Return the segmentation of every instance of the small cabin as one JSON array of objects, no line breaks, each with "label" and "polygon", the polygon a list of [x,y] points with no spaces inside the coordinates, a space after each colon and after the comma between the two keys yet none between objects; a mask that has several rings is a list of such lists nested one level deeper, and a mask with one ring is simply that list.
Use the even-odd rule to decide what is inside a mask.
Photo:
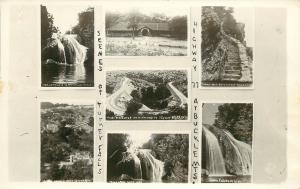
[{"label": "small cabin", "polygon": [[[135,36],[150,36],[148,37],[155,36],[163,36],[167,37],[170,36],[170,31],[169,24],[167,23],[138,23],[136,28],[135,31]],[[132,37],[132,29],[133,28],[129,27],[129,23],[123,22],[119,22],[121,23],[118,23],[109,28],[106,28],[106,35],[109,37]]]}]

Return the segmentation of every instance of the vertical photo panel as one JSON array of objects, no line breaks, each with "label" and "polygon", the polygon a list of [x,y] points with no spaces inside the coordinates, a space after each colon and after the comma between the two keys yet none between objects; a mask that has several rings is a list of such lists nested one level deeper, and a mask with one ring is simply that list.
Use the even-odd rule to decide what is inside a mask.
[{"label": "vertical photo panel", "polygon": [[94,127],[94,104],[73,102],[70,103],[66,102],[45,102],[40,102],[40,120],[41,128],[40,132],[41,136],[41,167],[40,169],[41,181],[93,181],[93,159],[94,137],[93,133]]},{"label": "vertical photo panel", "polygon": [[213,7],[202,7],[202,17],[201,21],[202,33],[201,56],[202,60],[202,70],[201,83],[203,87],[253,87],[253,65],[254,27],[254,12],[253,8],[220,7],[215,6]]},{"label": "vertical photo panel", "polygon": [[41,5],[41,87],[94,87],[94,8],[87,6],[75,6]]},{"label": "vertical photo panel", "polygon": [[201,179],[203,183],[246,183],[251,182],[252,172],[252,145],[253,123],[253,103],[203,103],[202,106],[202,163],[202,172]]}]

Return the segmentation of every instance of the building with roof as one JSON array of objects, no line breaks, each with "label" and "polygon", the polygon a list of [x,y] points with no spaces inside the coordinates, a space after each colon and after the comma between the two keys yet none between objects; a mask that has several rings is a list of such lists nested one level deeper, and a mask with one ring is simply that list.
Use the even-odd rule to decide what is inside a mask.
[{"label": "building with roof", "polygon": [[[135,36],[166,36],[166,37],[170,36],[170,31],[169,24],[167,23],[138,23],[135,32]],[[133,28],[129,27],[129,23],[125,22],[121,22],[119,23],[118,23],[109,28],[106,28],[106,33],[108,37],[131,37],[132,35],[132,29]]]}]

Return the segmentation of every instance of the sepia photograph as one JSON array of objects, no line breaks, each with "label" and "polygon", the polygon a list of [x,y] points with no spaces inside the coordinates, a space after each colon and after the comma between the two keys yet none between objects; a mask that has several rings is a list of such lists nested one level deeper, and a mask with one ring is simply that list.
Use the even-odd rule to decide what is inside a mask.
[{"label": "sepia photograph", "polygon": [[107,137],[107,182],[120,182],[157,183],[188,183],[189,152],[189,134],[167,133],[154,133],[147,131],[133,131],[135,132],[117,133],[109,133]]},{"label": "sepia photograph", "polygon": [[115,71],[106,71],[106,120],[188,120],[188,70],[115,70]]},{"label": "sepia photograph", "polygon": [[202,103],[202,164],[201,179],[203,183],[247,183],[251,182],[252,172],[252,144],[253,122],[253,103]]},{"label": "sepia photograph", "polygon": [[41,87],[94,87],[94,8],[87,6],[54,6],[46,5],[48,6],[41,5]]},{"label": "sepia photograph", "polygon": [[163,7],[111,7],[106,9],[105,20],[106,43],[105,54],[107,56],[187,56],[188,50],[187,44],[188,36],[188,15],[189,13],[187,8],[175,7],[171,7],[167,8]]},{"label": "sepia photograph", "polygon": [[84,181],[89,182],[93,181],[93,159],[94,137],[93,133],[94,127],[94,105],[87,103],[70,103],[62,102],[64,103],[50,102],[41,102],[40,107],[41,116],[40,120],[41,128],[40,132],[41,136],[41,153],[40,176],[41,181]]},{"label": "sepia photograph", "polygon": [[253,57],[254,35],[254,10],[251,8],[244,8],[222,7],[214,6],[216,7],[202,7],[202,17],[201,21],[202,33],[201,53],[202,63],[202,73],[201,84],[205,87],[252,87],[253,83]]}]

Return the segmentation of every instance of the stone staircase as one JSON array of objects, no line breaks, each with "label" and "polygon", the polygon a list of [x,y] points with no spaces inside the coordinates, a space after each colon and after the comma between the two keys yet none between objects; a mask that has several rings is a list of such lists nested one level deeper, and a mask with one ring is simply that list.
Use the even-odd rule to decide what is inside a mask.
[{"label": "stone staircase", "polygon": [[241,62],[239,54],[239,50],[237,46],[232,42],[228,40],[227,51],[227,60],[225,63],[223,72],[222,76],[223,76],[222,80],[225,81],[235,81],[239,80],[242,76],[241,71]]},{"label": "stone staircase", "polygon": [[252,71],[249,59],[248,59],[245,45],[243,44],[238,40],[226,34],[223,29],[223,22],[221,25],[221,32],[227,42],[227,60],[225,63],[222,76],[223,76],[223,81],[231,81],[248,82],[252,82]]}]

